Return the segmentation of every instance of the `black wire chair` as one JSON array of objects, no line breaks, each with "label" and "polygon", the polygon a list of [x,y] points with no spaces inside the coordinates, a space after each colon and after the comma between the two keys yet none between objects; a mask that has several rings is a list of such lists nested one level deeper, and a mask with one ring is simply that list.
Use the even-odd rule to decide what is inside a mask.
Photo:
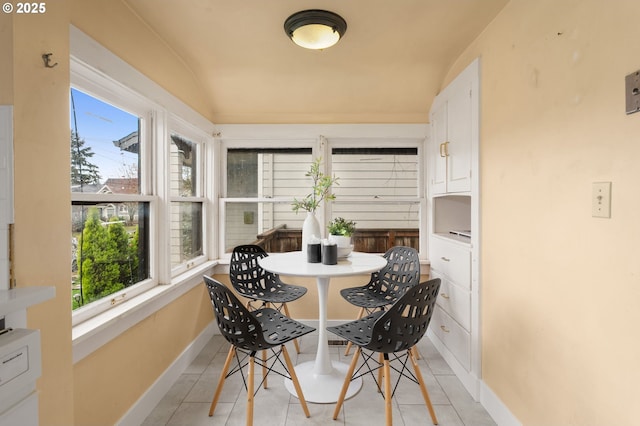
[{"label": "black wire chair", "polygon": [[[247,307],[254,310],[251,301],[262,301],[261,307],[266,307],[270,305],[290,318],[287,303],[294,301],[306,294],[307,288],[301,286],[286,284],[280,279],[279,275],[267,271],[260,267],[258,260],[269,255],[262,248],[256,245],[240,245],[233,249],[229,270],[230,280],[233,287],[240,295],[249,299]],[[294,345],[297,353],[301,353],[297,340],[294,339]]]},{"label": "black wire chair", "polygon": [[[379,271],[372,273],[369,283],[363,286],[347,288],[340,291],[341,296],[351,304],[360,307],[357,319],[370,314],[378,310],[383,310],[394,302],[410,287],[418,283],[420,278],[420,264],[418,252],[414,248],[403,246],[396,246],[389,249],[384,255],[388,264]],[[345,355],[348,355],[351,347],[350,341],[345,350]]]},{"label": "black wire chair", "polygon": [[[246,422],[248,426],[253,424],[253,400],[261,385],[266,388],[267,375],[271,372],[291,379],[306,417],[310,416],[303,393],[285,345],[289,341],[315,331],[315,328],[307,326],[294,320],[271,308],[265,308],[249,311],[225,285],[208,276],[204,276],[204,281],[211,299],[216,319],[221,333],[231,345],[210,407],[209,416],[213,416],[215,409],[226,379],[235,373],[240,372],[247,391],[247,413]],[[254,392],[254,368],[256,362],[263,369],[263,380]],[[283,373],[273,368],[277,362],[286,371]],[[256,360],[256,351],[263,351],[263,359]],[[232,358],[236,358],[236,366],[229,371]],[[246,378],[243,369],[248,364],[248,372]],[[268,350],[272,353],[270,357],[265,357]],[[283,364],[280,354],[285,358]]]},{"label": "black wire chair", "polygon": [[[341,325],[327,328],[327,330],[351,342],[357,346],[344,382],[332,419],[336,420],[344,400],[350,381],[368,373],[372,375],[378,389],[383,395],[385,401],[386,425],[392,425],[392,397],[402,377],[406,377],[419,385],[425,402],[430,414],[433,424],[437,424],[437,419],[420,370],[412,349],[424,335],[430,322],[441,282],[439,278],[417,284],[409,289],[386,311],[377,311],[363,318]],[[391,385],[391,368],[399,374],[393,391]],[[361,354],[364,362],[356,372],[356,366]],[[411,373],[406,365],[410,359],[415,374]],[[402,367],[397,367],[389,361],[397,361]],[[373,360],[375,353],[379,354],[378,361]],[[378,378],[373,374],[378,369]]]}]

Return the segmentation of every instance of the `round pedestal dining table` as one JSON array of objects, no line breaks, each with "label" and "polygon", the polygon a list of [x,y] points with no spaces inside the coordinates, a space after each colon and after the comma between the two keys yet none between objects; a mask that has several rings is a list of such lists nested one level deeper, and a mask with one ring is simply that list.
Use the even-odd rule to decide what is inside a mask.
[{"label": "round pedestal dining table", "polygon": [[[318,342],[315,360],[298,364],[295,369],[297,375],[307,402],[322,403],[333,403],[337,402],[349,365],[345,363],[331,360],[329,354],[329,346],[326,328],[327,322],[327,304],[329,287],[331,278],[366,274],[379,270],[386,265],[387,260],[380,255],[357,252],[352,252],[348,257],[339,259],[336,265],[327,265],[320,263],[307,263],[306,253],[300,252],[276,253],[258,260],[260,266],[268,271],[282,275],[306,277],[315,277],[318,293],[319,320],[318,329]],[[345,398],[350,398],[358,392],[362,385],[362,379],[352,380]],[[297,396],[291,380],[285,379],[285,386],[292,395]]]}]

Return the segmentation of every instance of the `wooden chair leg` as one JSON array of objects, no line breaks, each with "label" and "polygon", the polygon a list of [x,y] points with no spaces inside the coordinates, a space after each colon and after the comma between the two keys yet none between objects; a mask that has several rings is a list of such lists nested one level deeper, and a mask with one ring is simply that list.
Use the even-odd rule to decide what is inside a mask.
[{"label": "wooden chair leg", "polygon": [[384,374],[384,368],[382,367],[384,364],[384,357],[383,353],[379,353],[379,357],[378,361],[381,367],[378,370],[378,383],[381,388],[382,386],[382,382]]},{"label": "wooden chair leg", "polygon": [[268,374],[266,365],[267,361],[267,350],[263,350],[262,353],[262,366],[263,384],[263,388],[267,390],[267,376]]},{"label": "wooden chair leg", "polygon": [[295,389],[299,400],[305,414],[308,419],[310,414],[301,388],[293,365],[287,351],[286,347],[282,344],[282,351],[285,362]]},{"label": "wooden chair leg", "polygon": [[246,426],[253,426],[253,416],[254,394],[254,368],[255,362],[254,358],[255,354],[251,354],[249,361],[249,366],[247,378],[247,408]]},{"label": "wooden chair leg", "polygon": [[[346,356],[348,355],[352,345],[352,343],[350,340],[347,344],[344,355]],[[359,311],[358,316],[356,319],[356,320],[362,318],[364,314],[365,310],[365,309],[363,306]]]},{"label": "wooden chair leg", "polygon": [[392,415],[392,394],[390,368],[389,360],[387,354],[384,354],[383,368],[384,372],[384,390],[385,408],[386,426],[393,426]]},{"label": "wooden chair leg", "polygon": [[231,361],[235,355],[235,347],[231,346],[228,353],[225,363],[221,372],[221,375],[210,407],[209,414],[210,417],[213,416],[214,411],[216,406],[224,384],[226,377]]},{"label": "wooden chair leg", "polygon": [[347,373],[334,411],[333,420],[336,420],[338,416],[343,403],[354,371],[357,365],[358,360],[361,352],[361,348],[357,347],[353,357],[349,368]]},{"label": "wooden chair leg", "polygon": [[430,414],[433,424],[437,425],[438,423],[435,412],[430,399],[428,392],[424,383],[424,380],[419,367],[413,355],[413,352],[410,352],[410,356],[411,360],[415,373],[416,377],[418,380],[422,394]]},{"label": "wooden chair leg", "polygon": [[413,347],[409,349],[417,361],[418,360],[420,359],[420,355],[418,350],[416,346],[413,346]]},{"label": "wooden chair leg", "polygon": [[[297,339],[293,339],[293,343],[297,354],[300,354],[301,351],[300,350],[299,344]],[[291,318],[290,314],[289,313],[288,307],[286,303],[284,303],[282,307],[283,307],[284,312],[287,317]]]}]

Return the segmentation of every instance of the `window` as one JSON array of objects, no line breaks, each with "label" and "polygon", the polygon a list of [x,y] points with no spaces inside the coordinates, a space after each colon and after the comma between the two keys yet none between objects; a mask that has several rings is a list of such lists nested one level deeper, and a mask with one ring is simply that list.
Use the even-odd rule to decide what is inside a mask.
[{"label": "window", "polygon": [[109,297],[109,303],[113,304],[124,297],[128,289],[146,281],[150,277],[149,262],[150,199],[143,190],[147,169],[141,158],[147,148],[144,139],[145,118],[141,115],[124,110],[72,87],[71,92],[70,186],[72,197],[72,265],[72,306],[74,310]]},{"label": "window", "polygon": [[[375,252],[383,252],[395,245],[405,245],[419,249],[419,238],[421,203],[419,179],[419,164],[418,147],[415,143],[402,147],[396,141],[387,143],[387,147],[348,147],[348,144],[331,148],[331,171],[338,179],[339,184],[332,189],[337,199],[330,204],[331,218],[341,217],[355,221],[357,232],[353,241],[358,251]],[[380,145],[385,143],[380,141],[374,144]],[[374,145],[370,140],[369,146]]]},{"label": "window", "polygon": [[224,221],[224,251],[229,252],[238,244],[258,244],[272,248],[272,251],[286,251],[288,245],[281,245],[276,248],[267,242],[293,237],[285,237],[288,231],[301,229],[305,216],[292,211],[291,204],[294,196],[299,196],[302,191],[306,191],[307,179],[305,175],[312,160],[312,148],[229,148],[226,152],[226,177]]},{"label": "window", "polygon": [[[313,125],[297,127],[293,126],[285,132],[288,136],[300,129],[300,138],[293,142],[289,139],[273,140],[261,135],[246,140],[242,138],[223,140],[223,147],[226,154],[226,174],[225,197],[222,201],[224,221],[221,231],[224,235],[224,250],[229,253],[235,245],[252,243],[261,245],[269,252],[300,250],[301,230],[306,214],[293,212],[291,204],[294,198],[301,198],[310,192],[311,182],[306,175],[314,158],[321,157],[323,171],[338,178],[338,183],[331,188],[337,199],[329,203],[324,203],[316,213],[321,223],[327,223],[338,216],[356,222],[356,234],[352,240],[357,251],[382,253],[394,245],[406,245],[419,249],[421,244],[421,227],[426,227],[422,159],[423,138],[415,136],[404,136],[406,129],[397,125],[399,136],[386,138],[373,136],[343,137],[329,137],[317,136],[301,147],[303,138]],[[365,133],[375,133],[376,127],[368,125],[344,127],[337,125],[330,130],[337,134],[344,128],[348,134],[353,127]],[[242,130],[250,134],[252,126],[245,126]],[[414,127],[407,132],[415,135]],[[265,131],[264,127],[257,127],[258,131]]]},{"label": "window", "polygon": [[203,138],[197,136],[197,129],[191,129],[183,123],[172,122],[172,130],[169,137],[169,185],[170,207],[169,215],[170,251],[170,263],[174,275],[204,261],[204,242],[205,238],[203,218],[205,207],[202,154],[204,150],[202,142],[197,142]]},{"label": "window", "polygon": [[175,277],[209,260],[206,243],[206,189],[204,185],[206,146],[212,139],[205,131],[73,58],[71,64],[71,154],[70,177],[72,228],[71,242],[73,279],[71,285],[74,326],[159,284],[170,284]]}]

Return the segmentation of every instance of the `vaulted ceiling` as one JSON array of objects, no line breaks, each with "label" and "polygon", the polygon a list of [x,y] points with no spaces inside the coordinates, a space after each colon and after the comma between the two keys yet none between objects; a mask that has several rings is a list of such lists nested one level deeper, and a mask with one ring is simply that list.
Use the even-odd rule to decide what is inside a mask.
[{"label": "vaulted ceiling", "polygon": [[[423,123],[428,121],[428,112],[434,97],[441,88],[443,78],[461,52],[476,38],[506,4],[508,0],[249,0],[123,0],[128,6],[144,20],[191,69],[210,101],[214,123]],[[334,47],[321,51],[306,50],[291,43],[283,29],[284,20],[293,13],[307,9],[326,9],[339,14],[347,21],[348,27],[344,38]]]}]

